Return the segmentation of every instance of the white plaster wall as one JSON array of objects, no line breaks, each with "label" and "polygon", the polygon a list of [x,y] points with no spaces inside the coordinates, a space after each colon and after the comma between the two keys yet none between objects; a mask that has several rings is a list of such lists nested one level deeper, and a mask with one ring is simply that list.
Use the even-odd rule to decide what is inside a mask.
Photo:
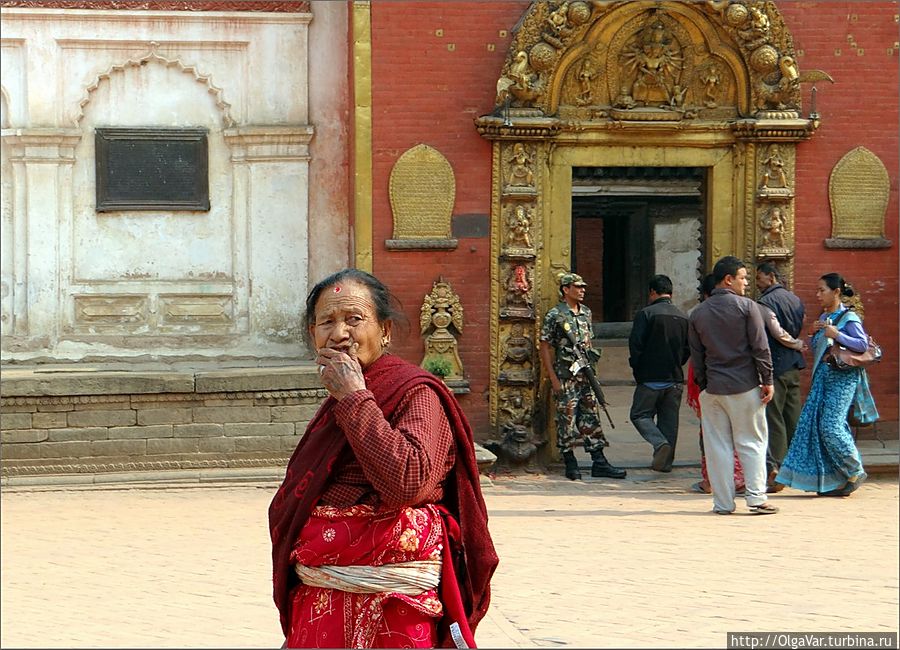
[{"label": "white plaster wall", "polygon": [[[222,135],[222,117],[206,87],[189,74],[151,59],[145,65],[125,68],[100,84],[85,107],[81,127],[84,135],[75,150],[74,177],[73,269],[74,281],[184,280],[197,276],[232,280],[232,181],[230,153]],[[121,211],[102,213],[95,212],[94,175],[95,147],[94,128],[107,126],[204,127],[208,129],[210,212],[189,212]]]},{"label": "white plaster wall", "polygon": [[[312,14],[237,12],[194,12],[3,9],[2,62],[4,109],[3,158],[3,281],[14,287],[2,306],[17,323],[14,333],[4,326],[3,359],[157,356],[208,356],[297,357],[300,350],[299,326],[312,266],[319,277],[349,262],[347,3],[313,2]],[[94,212],[94,128],[100,126],[206,127],[209,131],[210,212]],[[310,240],[316,241],[315,256],[310,260]]]},{"label": "white plaster wall", "polygon": [[[14,272],[13,260],[14,252],[12,167],[10,163],[6,144],[0,139],[0,330],[3,334],[12,333],[13,323],[13,294]],[[9,114],[6,89],[0,88],[0,128],[5,129],[9,127]]]},{"label": "white plaster wall", "polygon": [[316,135],[311,146],[309,221],[309,240],[315,244],[310,251],[309,276],[311,285],[335,271],[353,265],[349,243],[351,239],[349,161],[350,122],[352,115],[348,76],[349,3],[324,0],[315,0],[310,4],[313,16],[309,34],[311,56],[309,72],[310,86],[310,119],[316,129]]},{"label": "white plaster wall", "polygon": [[700,240],[700,220],[696,218],[683,218],[673,222],[656,223],[654,227],[655,257],[655,270],[657,274],[667,275],[673,282],[673,304],[686,312],[698,303],[699,266],[700,256],[699,248]]}]

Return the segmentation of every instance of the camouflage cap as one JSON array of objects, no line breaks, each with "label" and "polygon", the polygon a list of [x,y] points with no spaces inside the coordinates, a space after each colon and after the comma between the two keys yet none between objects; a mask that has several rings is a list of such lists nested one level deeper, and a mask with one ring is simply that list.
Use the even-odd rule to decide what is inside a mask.
[{"label": "camouflage cap", "polygon": [[570,273],[563,273],[558,276],[559,280],[559,286],[562,287],[571,285],[578,286],[587,286],[582,277],[578,274],[569,272]]}]

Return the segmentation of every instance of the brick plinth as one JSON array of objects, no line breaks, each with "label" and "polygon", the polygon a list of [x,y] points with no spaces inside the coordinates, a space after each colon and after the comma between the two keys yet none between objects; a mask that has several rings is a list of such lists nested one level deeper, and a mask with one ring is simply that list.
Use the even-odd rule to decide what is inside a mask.
[{"label": "brick plinth", "polygon": [[[217,468],[284,466],[326,394],[313,367],[272,368],[271,372],[244,369],[206,373],[167,373],[165,385],[174,389],[156,393],[160,384],[147,373],[64,373],[52,376],[24,371],[5,372],[0,409],[0,466],[3,476]],[[137,392],[115,393],[116,386],[129,388]]]}]

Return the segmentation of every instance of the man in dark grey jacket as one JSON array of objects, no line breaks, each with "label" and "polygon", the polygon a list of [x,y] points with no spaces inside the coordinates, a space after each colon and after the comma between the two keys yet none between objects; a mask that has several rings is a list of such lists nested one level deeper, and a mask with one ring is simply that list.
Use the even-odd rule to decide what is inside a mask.
[{"label": "man in dark grey jacket", "polygon": [[[789,446],[802,408],[800,392],[800,369],[805,367],[802,352],[779,343],[771,334],[767,332],[772,358],[774,381],[774,398],[767,404],[766,411],[769,435],[769,456],[775,466],[768,467],[770,476],[769,491],[781,489],[781,484],[774,483],[773,473],[777,473],[777,466],[781,464]],[[777,269],[772,263],[768,262],[756,266],[756,286],[761,293],[758,302],[772,310],[782,328],[793,337],[798,338],[804,321],[805,311],[801,299],[781,284]]]},{"label": "man in dark grey jacket", "polygon": [[629,361],[636,383],[630,415],[630,420],[642,437],[653,446],[652,470],[664,472],[671,472],[678,435],[679,413],[684,382],[683,367],[689,356],[689,348],[687,343],[688,317],[672,303],[673,281],[666,275],[656,275],[649,282],[649,305],[636,314],[629,339]]},{"label": "man in dark grey jacket", "polygon": [[744,295],[748,283],[746,266],[738,258],[727,256],[718,261],[713,270],[716,287],[710,296],[690,314],[689,341],[695,379],[700,389],[701,418],[708,471],[713,493],[714,513],[731,514],[734,510],[733,454],[736,450],[744,470],[746,503],[753,514],[772,514],[779,510],[766,501],[766,454],[768,438],[765,409],[774,392],[771,356],[760,306]]}]

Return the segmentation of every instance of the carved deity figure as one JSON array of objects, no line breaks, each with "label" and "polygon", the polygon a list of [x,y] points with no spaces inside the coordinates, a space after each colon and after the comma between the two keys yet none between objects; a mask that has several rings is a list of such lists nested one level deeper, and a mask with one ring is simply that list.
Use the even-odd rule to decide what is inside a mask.
[{"label": "carved deity figure", "polygon": [[531,298],[531,281],[528,276],[528,269],[522,264],[516,264],[510,273],[506,281],[506,290],[504,298],[505,307],[500,312],[501,316],[530,317],[534,315]]},{"label": "carved deity figure", "polygon": [[770,25],[770,21],[766,13],[757,7],[751,7],[749,10],[749,18],[746,28],[740,31],[740,35],[745,41],[754,42],[764,39],[768,36]]},{"label": "carved deity figure", "polygon": [[528,426],[531,422],[531,410],[526,403],[521,393],[517,391],[507,391],[501,395],[498,412],[503,416],[506,422],[516,425]]},{"label": "carved deity figure", "polygon": [[510,247],[517,247],[532,248],[532,242],[530,232],[531,218],[530,211],[523,205],[519,204],[509,214],[507,218],[507,245]]},{"label": "carved deity figure", "polygon": [[424,336],[425,354],[421,366],[427,369],[438,362],[448,371],[443,377],[444,381],[463,380],[463,366],[458,354],[456,337],[450,330],[451,325],[460,334],[463,328],[463,310],[458,297],[452,290],[451,286],[441,279],[433,284],[433,290],[425,297],[420,314],[420,324],[421,332]]},{"label": "carved deity figure", "polygon": [[705,69],[701,76],[701,80],[704,86],[704,103],[707,108],[713,108],[717,107],[717,93],[718,87],[721,82],[721,73],[718,65],[712,64]]},{"label": "carved deity figure", "polygon": [[522,366],[528,368],[532,366],[533,344],[530,338],[524,335],[524,326],[520,323],[515,323],[512,327],[509,335],[505,340],[505,356],[503,361],[504,365],[509,365]]},{"label": "carved deity figure", "polygon": [[516,143],[513,148],[510,167],[508,185],[511,186],[529,186],[533,185],[533,179],[534,175],[532,170],[533,158],[529,153],[523,143]]},{"label": "carved deity figure", "polygon": [[682,67],[683,58],[669,31],[661,20],[656,16],[642,31],[639,39],[624,50],[624,58],[626,69],[634,76],[630,95],[637,103],[645,105],[657,105],[669,103],[673,89]]},{"label": "carved deity figure", "polygon": [[532,418],[531,407],[528,400],[519,392],[507,391],[500,395],[498,411],[500,418],[500,440],[486,440],[484,446],[498,455],[503,461],[513,465],[520,465],[532,460],[539,447],[547,441],[537,440],[530,430]]},{"label": "carved deity figure", "polygon": [[592,81],[597,74],[594,61],[588,56],[582,59],[579,65],[577,76],[580,91],[576,97],[576,104],[583,106],[591,104],[593,100]]},{"label": "carved deity figure", "polygon": [[672,89],[669,101],[670,107],[676,110],[683,108],[685,102],[685,98],[688,88],[682,88],[680,84],[675,84]]},{"label": "carved deity figure", "polygon": [[763,247],[769,249],[782,249],[785,245],[784,241],[785,217],[782,208],[776,206],[771,208],[765,213],[760,221],[761,227],[764,233],[763,238]]},{"label": "carved deity figure", "polygon": [[619,93],[614,100],[612,105],[616,108],[625,109],[631,109],[635,107],[636,103],[630,93],[630,88],[626,85],[621,85]]},{"label": "carved deity figure", "polygon": [[764,168],[760,187],[764,189],[772,187],[779,188],[787,188],[787,179],[785,169],[785,162],[780,153],[779,145],[775,144],[771,144],[768,149],[766,158],[761,161]]},{"label": "carved deity figure", "polygon": [[516,265],[509,276],[506,287],[506,304],[508,308],[530,310],[531,306],[530,287],[527,270],[524,265]]},{"label": "carved deity figure", "polygon": [[550,13],[547,18],[547,22],[553,32],[557,34],[561,34],[566,26],[569,6],[569,2],[565,1],[557,9]]}]

